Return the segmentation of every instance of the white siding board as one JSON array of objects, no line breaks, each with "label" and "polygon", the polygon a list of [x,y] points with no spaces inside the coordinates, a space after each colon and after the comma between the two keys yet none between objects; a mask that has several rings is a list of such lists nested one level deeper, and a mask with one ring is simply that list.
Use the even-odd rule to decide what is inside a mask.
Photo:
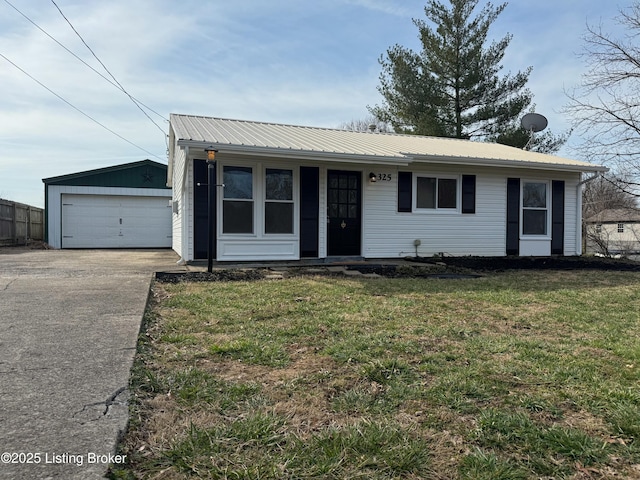
[{"label": "white siding board", "polygon": [[[457,170],[438,167],[427,168],[399,169],[393,172],[380,170],[380,173],[392,173],[392,182],[379,181],[372,184],[368,182],[365,187],[365,204],[364,211],[366,228],[364,232],[365,243],[364,256],[372,258],[390,258],[415,255],[414,239],[422,241],[417,251],[420,256],[428,256],[439,253],[454,255],[482,255],[491,256],[504,255],[505,248],[506,210],[506,179],[467,170]],[[399,171],[412,171],[413,175],[420,174],[436,174],[445,175],[476,174],[476,214],[447,213],[397,212],[397,176]]]},{"label": "white siding board", "polygon": [[185,251],[186,259],[193,260],[195,256],[194,249],[194,187],[195,189],[193,174],[194,169],[193,164],[193,160],[189,159],[186,163],[186,176],[183,182],[185,186],[183,194],[183,202],[188,206],[183,223],[184,232],[183,237],[185,240],[186,244],[183,248]]},{"label": "white siding board", "polygon": [[[378,181],[374,183],[365,182],[364,189],[365,197],[363,210],[364,242],[363,256],[370,258],[393,258],[416,254],[414,240],[421,240],[417,251],[420,256],[429,256],[440,253],[456,255],[502,256],[506,254],[506,182],[509,177],[536,180],[565,180],[565,223],[564,246],[566,255],[575,255],[576,233],[576,196],[577,174],[485,168],[476,170],[436,165],[419,168],[379,169],[374,173],[387,173],[393,176],[391,182]],[[397,175],[399,171],[410,171],[414,174],[455,175],[476,174],[476,214],[447,213],[397,212]],[[546,244],[543,249],[550,248]]]},{"label": "white siding board", "polygon": [[172,214],[172,226],[173,230],[172,249],[182,257],[184,257],[184,226],[183,224],[185,213],[189,211],[188,206],[184,201],[184,171],[185,153],[183,149],[176,147],[174,148],[172,190],[173,188],[172,201],[177,202],[178,206],[177,212]]}]

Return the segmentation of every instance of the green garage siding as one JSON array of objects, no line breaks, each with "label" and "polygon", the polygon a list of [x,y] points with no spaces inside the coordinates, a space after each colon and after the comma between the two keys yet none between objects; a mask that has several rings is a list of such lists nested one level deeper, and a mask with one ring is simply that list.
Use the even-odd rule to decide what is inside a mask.
[{"label": "green garage siding", "polygon": [[109,187],[169,189],[166,185],[167,179],[167,166],[148,160],[143,161],[66,175],[44,179],[45,185],[63,185]]}]

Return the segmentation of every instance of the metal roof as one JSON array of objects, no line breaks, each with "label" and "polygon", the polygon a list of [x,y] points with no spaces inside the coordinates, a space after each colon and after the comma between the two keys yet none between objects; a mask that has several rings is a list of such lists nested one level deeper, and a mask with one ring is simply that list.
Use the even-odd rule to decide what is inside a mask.
[{"label": "metal roof", "polygon": [[581,161],[528,151],[499,144],[456,139],[410,135],[369,132],[355,132],[344,130],[239,120],[176,114],[170,114],[171,129],[178,146],[200,148],[211,145],[223,152],[234,152],[325,159],[338,157],[344,161],[368,161],[374,163],[389,163],[403,165],[414,162],[449,163],[562,170],[581,172],[606,171],[604,167]]},{"label": "metal roof", "polygon": [[167,165],[147,159],[141,161],[117,165],[42,179],[46,186],[51,185],[102,186],[118,187],[141,188],[150,188],[167,189]]}]

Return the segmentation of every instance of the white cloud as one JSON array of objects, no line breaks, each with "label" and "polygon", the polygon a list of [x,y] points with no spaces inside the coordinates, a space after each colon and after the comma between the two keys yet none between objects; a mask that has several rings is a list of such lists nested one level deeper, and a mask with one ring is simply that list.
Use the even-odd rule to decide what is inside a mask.
[{"label": "white cloud", "polygon": [[[412,18],[423,18],[424,0],[328,0],[324,2],[301,2],[297,0],[245,0],[233,2],[190,0],[109,0],[57,0],[58,4],[93,49],[130,93],[166,117],[172,112],[327,126],[367,116],[366,107],[382,101],[376,90],[380,68],[377,61],[387,48],[397,43],[415,49],[420,48]],[[3,87],[0,103],[0,194],[20,202],[43,205],[42,178],[143,159],[150,156],[92,123],[0,58],[0,83]],[[529,87],[534,92],[538,110],[548,116],[554,132],[567,121],[555,112],[563,101],[562,89],[579,78],[582,63],[575,57],[586,20],[597,21],[618,11],[616,7],[597,0],[540,0],[536,2],[511,2],[495,26],[496,37],[510,31],[515,36],[505,58],[505,70],[516,71],[534,65]],[[138,145],[164,158],[164,137],[122,93],[89,70],[4,3],[0,1],[0,52],[79,108]],[[11,0],[18,8],[97,69],[102,69],[51,4],[24,0]],[[168,125],[152,114],[161,127]]]}]

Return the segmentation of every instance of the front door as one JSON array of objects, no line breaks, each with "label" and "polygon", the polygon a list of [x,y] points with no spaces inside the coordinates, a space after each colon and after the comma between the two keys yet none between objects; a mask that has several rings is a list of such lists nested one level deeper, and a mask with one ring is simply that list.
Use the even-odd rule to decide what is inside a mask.
[{"label": "front door", "polygon": [[328,170],[328,256],[361,256],[361,172]]}]

